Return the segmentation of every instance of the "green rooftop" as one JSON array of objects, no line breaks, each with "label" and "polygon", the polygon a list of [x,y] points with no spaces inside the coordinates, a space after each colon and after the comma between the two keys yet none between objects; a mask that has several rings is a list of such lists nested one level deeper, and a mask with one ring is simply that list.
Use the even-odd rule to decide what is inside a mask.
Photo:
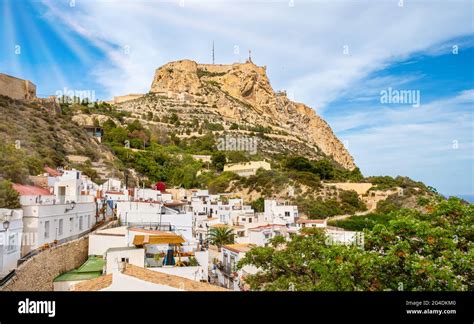
[{"label": "green rooftop", "polygon": [[75,271],[82,272],[91,272],[98,271],[102,272],[104,265],[105,267],[105,262],[103,258],[101,258],[94,256],[89,256],[88,260]]},{"label": "green rooftop", "polygon": [[54,282],[67,281],[89,280],[90,279],[96,278],[102,275],[103,268],[106,262],[101,258],[94,256],[90,256],[87,261],[83,264],[77,269],[64,273],[60,275],[53,280]]}]

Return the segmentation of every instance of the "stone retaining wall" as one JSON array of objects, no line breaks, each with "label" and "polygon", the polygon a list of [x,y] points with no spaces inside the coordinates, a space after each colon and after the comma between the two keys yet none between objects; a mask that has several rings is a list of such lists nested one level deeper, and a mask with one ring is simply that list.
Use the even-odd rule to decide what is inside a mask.
[{"label": "stone retaining wall", "polygon": [[20,265],[16,270],[15,276],[4,286],[0,289],[3,291],[53,291],[53,279],[61,274],[72,270],[80,266],[87,260],[88,254],[88,236],[80,238],[48,249],[32,257]]},{"label": "stone retaining wall", "polygon": [[[77,239],[55,246],[43,251],[27,260],[18,267],[13,278],[0,289],[0,291],[53,291],[53,280],[61,274],[77,268],[83,264],[88,257],[89,234]],[[112,227],[117,223],[115,221],[107,223],[94,231]]]}]

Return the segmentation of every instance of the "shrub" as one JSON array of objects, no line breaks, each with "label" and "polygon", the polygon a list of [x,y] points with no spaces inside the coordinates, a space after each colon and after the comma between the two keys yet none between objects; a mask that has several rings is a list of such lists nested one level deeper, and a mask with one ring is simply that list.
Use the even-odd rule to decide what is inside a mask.
[{"label": "shrub", "polygon": [[0,180],[0,208],[16,209],[21,207],[19,199],[19,195],[18,192],[13,189],[12,184],[10,181],[6,180]]}]

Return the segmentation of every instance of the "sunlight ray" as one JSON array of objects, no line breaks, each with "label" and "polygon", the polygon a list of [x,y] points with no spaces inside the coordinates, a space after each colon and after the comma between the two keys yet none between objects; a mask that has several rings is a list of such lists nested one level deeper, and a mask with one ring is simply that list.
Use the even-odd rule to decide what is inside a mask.
[{"label": "sunlight ray", "polygon": [[[51,70],[55,80],[56,88],[60,90],[69,85],[69,81],[67,77],[62,71],[47,43],[34,21],[23,15],[25,14],[19,13],[19,19],[23,27],[28,30],[30,34],[28,38],[31,44],[30,43],[31,48],[36,47],[32,55],[37,57],[40,55],[45,58],[46,64],[49,70]],[[53,93],[44,94],[42,95],[53,95]],[[37,53],[38,51],[39,55]]]},{"label": "sunlight ray", "polygon": [[13,15],[11,9],[11,5],[9,0],[5,0],[7,1],[3,1],[3,21],[4,19],[3,28],[3,41],[6,46],[7,52],[7,62],[8,66],[4,67],[6,68],[10,74],[14,75],[23,76],[23,71],[22,66],[19,61],[20,61],[19,55],[15,54],[15,46],[20,45],[18,42],[17,35],[13,21]]}]

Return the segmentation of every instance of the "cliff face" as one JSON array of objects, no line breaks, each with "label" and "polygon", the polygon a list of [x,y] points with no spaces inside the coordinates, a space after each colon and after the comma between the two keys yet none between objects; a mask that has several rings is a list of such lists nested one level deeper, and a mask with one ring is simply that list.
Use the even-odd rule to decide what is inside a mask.
[{"label": "cliff face", "polygon": [[353,169],[355,165],[352,157],[332,131],[328,124],[316,114],[314,110],[303,104],[290,101],[286,94],[274,91],[266,74],[266,68],[257,66],[251,62],[226,65],[198,64],[190,59],[169,63],[157,69],[151,87],[150,93],[161,99],[153,101],[149,98],[141,99],[122,104],[122,108],[136,112],[143,112],[147,110],[158,112],[162,109],[166,109],[167,105],[180,113],[194,113],[199,112],[217,121],[257,126],[269,127],[272,131],[269,136],[277,141],[284,137],[289,147],[292,141],[302,143],[312,150],[331,157],[342,166],[348,169]]}]

